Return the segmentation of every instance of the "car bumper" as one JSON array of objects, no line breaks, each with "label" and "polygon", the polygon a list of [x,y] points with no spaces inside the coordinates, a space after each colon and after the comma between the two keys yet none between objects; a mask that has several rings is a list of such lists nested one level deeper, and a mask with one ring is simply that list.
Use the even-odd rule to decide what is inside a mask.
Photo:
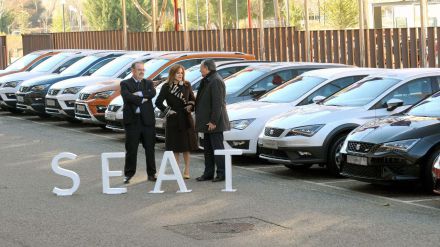
[{"label": "car bumper", "polygon": [[116,112],[108,111],[106,111],[105,114],[106,127],[109,129],[116,131],[124,131],[123,120],[123,112],[120,110]]},{"label": "car bumper", "polygon": [[98,124],[100,125],[105,124],[105,113],[99,114],[93,114],[88,103],[75,103],[75,118],[82,121],[87,123]]},{"label": "car bumper", "polygon": [[[343,161],[341,175],[365,182],[388,184],[388,183],[409,181],[418,181],[420,178],[420,170],[421,168],[419,164],[413,160],[408,158],[407,155],[401,155],[393,153],[378,155],[368,154],[370,155],[362,155],[350,153],[341,153]],[[358,158],[354,158],[355,161],[348,161],[348,156],[360,157]],[[353,160],[353,158],[349,159]]]},{"label": "car bumper", "polygon": [[232,129],[229,131],[224,132],[224,139],[228,144],[231,148],[242,150],[244,155],[256,155],[258,147],[258,138],[263,128],[252,128],[250,126],[242,130]]},{"label": "car bumper", "polygon": [[29,93],[16,93],[17,100],[16,107],[18,109],[29,111],[37,113],[45,113],[45,97],[41,95],[37,94]]},{"label": "car bumper", "polygon": [[0,105],[7,108],[16,108],[16,96],[15,94],[17,90],[16,88],[4,88],[4,87],[0,89]]},{"label": "car bumper", "polygon": [[75,118],[74,104],[76,99],[74,95],[67,95],[51,96],[47,95],[46,98],[45,103],[45,107],[46,113],[53,115],[72,118]]},{"label": "car bumper", "polygon": [[160,118],[156,117],[155,121],[155,125],[156,139],[164,141],[165,139],[165,134],[166,122],[166,118]]}]

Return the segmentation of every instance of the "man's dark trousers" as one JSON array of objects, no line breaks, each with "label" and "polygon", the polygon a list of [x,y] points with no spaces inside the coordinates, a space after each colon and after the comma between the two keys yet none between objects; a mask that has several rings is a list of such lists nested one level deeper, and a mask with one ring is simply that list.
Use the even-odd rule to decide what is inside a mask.
[{"label": "man's dark trousers", "polygon": [[129,124],[125,124],[125,145],[126,149],[125,166],[124,172],[126,177],[131,177],[135,175],[136,169],[138,147],[140,142],[141,142],[145,150],[147,170],[147,176],[155,176],[156,172],[155,163],[155,126],[145,126],[139,114],[135,114],[135,118],[136,120]]},{"label": "man's dark trousers", "polygon": [[223,155],[214,155],[214,150],[224,149],[223,139],[223,132],[215,132],[213,133],[204,133],[204,149],[205,167],[204,176],[209,178],[214,176],[215,169],[215,165],[217,165],[217,177],[225,177],[225,160]]}]

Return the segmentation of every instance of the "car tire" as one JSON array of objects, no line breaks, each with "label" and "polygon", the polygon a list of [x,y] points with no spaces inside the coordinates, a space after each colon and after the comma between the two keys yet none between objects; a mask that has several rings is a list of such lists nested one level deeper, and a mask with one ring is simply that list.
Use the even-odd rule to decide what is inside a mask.
[{"label": "car tire", "polygon": [[327,169],[330,174],[335,176],[340,177],[341,168],[342,160],[341,154],[339,152],[347,136],[347,134],[343,134],[336,137],[330,146],[328,154],[327,165]]},{"label": "car tire", "polygon": [[290,169],[293,170],[306,170],[313,166],[313,164],[297,164],[293,165],[289,164],[286,164],[285,166]]},{"label": "car tire", "polygon": [[104,130],[110,130],[106,127],[105,123],[104,125],[99,125],[100,128]]},{"label": "car tire", "polygon": [[423,190],[424,190],[429,193],[433,193],[434,185],[434,179],[432,171],[435,160],[440,154],[440,147],[438,148],[437,148],[431,153],[429,157],[423,165],[421,173],[422,174],[421,179]]}]

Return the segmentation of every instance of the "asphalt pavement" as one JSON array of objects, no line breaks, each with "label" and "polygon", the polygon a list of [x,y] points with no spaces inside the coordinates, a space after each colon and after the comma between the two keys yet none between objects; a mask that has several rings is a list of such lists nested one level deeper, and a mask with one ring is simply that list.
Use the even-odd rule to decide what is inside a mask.
[{"label": "asphalt pavement", "polygon": [[[265,163],[254,158],[241,157],[233,159],[233,186],[238,191],[233,193],[221,192],[225,183],[198,182],[194,179],[203,172],[203,153],[192,153],[191,180],[184,180],[191,193],[175,193],[178,189],[177,183],[168,180],[163,183],[164,194],[153,194],[147,193],[155,187],[153,182],[147,181],[144,152],[140,145],[137,172],[131,183],[127,187],[128,193],[120,195],[106,195],[102,193],[101,165],[101,152],[124,152],[124,135],[99,128],[92,125],[74,124],[54,119],[43,119],[30,115],[15,115],[0,111],[0,246],[155,246],[420,246],[440,246],[440,197],[422,192],[416,185],[385,187],[329,176],[323,168],[315,167],[302,171],[292,171],[281,165]],[[52,158],[60,152],[72,152],[79,156],[76,160],[62,162],[61,166],[79,174],[81,181],[79,189],[73,196],[59,197],[52,193],[53,187],[68,188],[73,184],[68,178],[54,174],[50,165]],[[156,143],[156,162],[158,170],[163,154],[164,143]],[[110,170],[123,170],[123,159],[110,161]],[[121,176],[110,179],[111,187],[124,187]]]}]

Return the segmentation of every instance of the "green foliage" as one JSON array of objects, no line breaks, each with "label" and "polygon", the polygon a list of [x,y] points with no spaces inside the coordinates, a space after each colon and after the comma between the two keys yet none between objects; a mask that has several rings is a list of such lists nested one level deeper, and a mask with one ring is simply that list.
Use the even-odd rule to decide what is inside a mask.
[{"label": "green foliage", "polygon": [[[63,18],[62,9],[58,8],[54,11],[54,12],[52,16],[52,25],[50,31],[53,32],[63,32]],[[66,32],[71,31],[70,21],[70,11],[65,11],[65,22]]]},{"label": "green foliage", "polygon": [[358,0],[327,0],[323,5],[322,11],[324,12],[325,17],[333,27],[339,29],[343,29],[355,27],[358,23]]},{"label": "green foliage", "polygon": [[0,13],[0,32],[3,33],[8,33],[9,30],[8,29],[13,22],[14,21],[14,17],[12,13],[13,12],[8,11],[4,11],[6,12]]}]

